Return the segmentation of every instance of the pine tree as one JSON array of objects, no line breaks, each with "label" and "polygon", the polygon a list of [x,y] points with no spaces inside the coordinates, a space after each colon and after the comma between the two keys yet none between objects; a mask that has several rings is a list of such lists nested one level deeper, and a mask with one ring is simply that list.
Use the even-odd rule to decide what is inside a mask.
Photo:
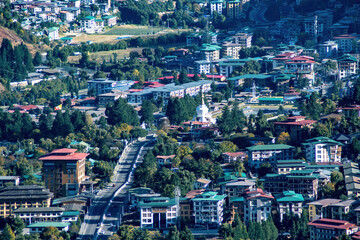
[{"label": "pine tree", "polygon": [[38,66],[42,64],[42,58],[40,52],[36,52],[36,53],[33,59],[33,64],[34,66]]},{"label": "pine tree", "polygon": [[192,233],[186,225],[184,229],[184,231],[183,229],[180,233],[180,239],[183,240],[194,240],[194,235],[193,237]]},{"label": "pine tree", "polygon": [[7,224],[6,224],[4,229],[1,235],[2,239],[11,240],[15,240],[15,235],[13,231],[9,225]]}]

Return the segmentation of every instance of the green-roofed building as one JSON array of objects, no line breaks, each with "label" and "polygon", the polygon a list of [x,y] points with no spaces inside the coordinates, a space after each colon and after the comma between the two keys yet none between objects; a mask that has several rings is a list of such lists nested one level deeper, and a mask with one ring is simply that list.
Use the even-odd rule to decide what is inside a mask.
[{"label": "green-roofed building", "polygon": [[225,203],[226,195],[220,195],[216,192],[211,191],[207,191],[199,195],[192,199],[193,203],[193,210],[195,217],[195,224],[200,225],[209,225],[218,226],[222,224],[224,207]]},{"label": "green-roofed building", "polygon": [[319,182],[320,175],[314,172],[316,170],[308,169],[309,170],[303,169],[305,170],[294,170],[287,174],[267,174],[261,181],[264,185],[264,189],[274,194],[281,194],[285,191],[293,191],[298,194],[300,194],[308,200],[312,200],[317,199],[317,194]]},{"label": "green-roofed building", "polygon": [[150,201],[148,200],[155,197],[159,197],[162,195],[158,193],[155,193],[151,188],[141,187],[137,187],[139,188],[135,188],[129,189],[128,194],[128,198],[130,202],[130,209],[138,209],[138,204],[143,201]]},{"label": "green-roofed building", "polygon": [[350,76],[356,74],[357,69],[357,65],[358,61],[356,57],[354,57],[349,54],[346,54],[337,59],[339,72],[338,70],[339,77],[340,81],[342,79]]},{"label": "green-roofed building", "polygon": [[301,159],[297,159],[299,160],[281,160],[277,161],[276,166],[276,170],[278,174],[287,174],[291,172],[293,170],[301,170],[305,169],[308,164],[303,160]]},{"label": "green-roofed building", "polygon": [[161,197],[153,197],[142,201],[138,204],[140,209],[140,218],[141,228],[152,229],[167,229],[172,226],[177,224],[180,214],[180,210],[179,203],[175,198]]},{"label": "green-roofed building", "polygon": [[309,162],[324,163],[328,163],[341,162],[341,158],[342,146],[345,146],[341,143],[326,137],[317,137],[310,139],[306,140],[306,142],[302,144],[303,149],[306,154],[306,160]]},{"label": "green-roofed building", "polygon": [[284,101],[283,97],[261,97],[263,98],[258,98],[259,104],[262,105],[279,105],[283,103]]},{"label": "green-roofed building", "polygon": [[68,222],[39,222],[31,224],[25,227],[29,229],[29,232],[30,234],[35,233],[41,233],[45,228],[50,227],[56,227],[59,231],[63,231],[67,232],[69,229],[70,223]]},{"label": "green-roofed building", "polygon": [[201,48],[200,49],[201,58],[202,60],[206,60],[211,62],[220,58],[220,51],[221,47],[217,45],[207,44],[202,44]]},{"label": "green-roofed building", "polygon": [[247,148],[248,152],[248,161],[250,166],[252,167],[259,168],[262,163],[267,162],[268,162],[274,166],[278,160],[288,160],[293,159],[294,147],[289,145],[281,144],[270,144],[268,145],[258,145],[250,147]]},{"label": "green-roofed building", "polygon": [[277,203],[278,209],[280,216],[280,221],[282,222],[285,214],[289,213],[296,216],[301,217],[302,212],[302,208],[304,200],[302,194],[296,193],[293,191],[285,191],[281,194],[277,195],[275,195],[275,198]]}]

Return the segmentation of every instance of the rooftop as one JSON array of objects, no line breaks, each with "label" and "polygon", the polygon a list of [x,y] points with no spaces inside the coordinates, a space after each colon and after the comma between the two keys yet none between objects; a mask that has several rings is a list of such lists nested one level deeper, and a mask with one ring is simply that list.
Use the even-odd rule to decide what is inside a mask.
[{"label": "rooftop", "polygon": [[36,222],[38,223],[34,223],[27,226],[27,228],[43,228],[50,227],[63,228],[68,226],[71,224],[68,222]]},{"label": "rooftop", "polygon": [[14,209],[14,213],[24,213],[41,212],[62,212],[66,209],[59,207],[29,207],[25,208],[21,207],[23,208],[19,208],[15,210]]},{"label": "rooftop", "polygon": [[271,144],[267,145],[258,145],[246,148],[250,151],[258,151],[275,150],[282,150],[293,149],[294,147],[289,145],[281,144]]}]

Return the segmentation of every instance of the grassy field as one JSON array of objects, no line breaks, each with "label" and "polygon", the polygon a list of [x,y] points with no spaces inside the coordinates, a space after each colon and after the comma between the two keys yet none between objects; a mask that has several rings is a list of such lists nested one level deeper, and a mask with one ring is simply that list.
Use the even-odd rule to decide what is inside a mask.
[{"label": "grassy field", "polygon": [[156,27],[150,28],[152,27],[141,26],[123,27],[119,26],[121,27],[115,27],[103,33],[102,35],[138,35],[136,36],[153,34],[160,32],[163,28]]},{"label": "grassy field", "polygon": [[[131,51],[135,51],[141,54],[143,48],[127,48],[129,49],[116,50],[108,51],[104,51],[89,53],[89,56],[90,60],[102,63],[104,59],[107,61],[109,61],[110,57],[113,58],[113,53],[116,53],[117,55],[117,60],[122,59],[125,57],[129,57],[129,55]],[[72,63],[76,63],[79,61],[80,57],[81,56],[69,56],[68,61]]]}]

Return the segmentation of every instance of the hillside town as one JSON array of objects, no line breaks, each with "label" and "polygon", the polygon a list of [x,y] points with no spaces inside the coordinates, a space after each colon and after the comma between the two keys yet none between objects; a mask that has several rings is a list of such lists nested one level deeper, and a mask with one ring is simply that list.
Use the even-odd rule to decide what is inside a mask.
[{"label": "hillside town", "polygon": [[288,239],[299,240],[360,240],[360,4],[355,0],[212,0],[140,1],[128,0],[3,0],[0,6],[0,240],[133,240],[193,240],[197,239],[252,240]]}]

